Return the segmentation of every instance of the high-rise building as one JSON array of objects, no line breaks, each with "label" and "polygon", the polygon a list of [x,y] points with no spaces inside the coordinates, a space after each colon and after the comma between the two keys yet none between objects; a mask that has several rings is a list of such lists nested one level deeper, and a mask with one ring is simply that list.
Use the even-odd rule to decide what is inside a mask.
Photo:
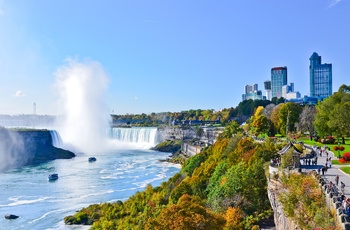
[{"label": "high-rise building", "polygon": [[255,85],[246,85],[244,90],[244,94],[242,94],[242,101],[251,99],[254,100],[261,100],[265,99],[265,96],[263,96],[261,90],[258,90],[258,84],[253,84]]},{"label": "high-rise building", "polygon": [[310,96],[313,97],[325,98],[331,96],[332,94],[332,64],[321,64],[321,56],[319,56],[315,51],[311,56],[309,60],[310,60],[310,64],[309,68],[310,72]]},{"label": "high-rise building", "polygon": [[249,93],[255,91],[259,90],[258,89],[258,84],[253,84],[255,85],[246,85],[245,88],[245,93]]},{"label": "high-rise building", "polygon": [[266,94],[266,98],[267,100],[271,100],[271,82],[270,80],[266,80],[265,82],[264,80],[264,87]]},{"label": "high-rise building", "polygon": [[271,85],[272,95],[271,93],[272,98],[275,97],[279,98],[282,97],[282,87],[285,85],[287,85],[287,67],[275,67],[271,69]]},{"label": "high-rise building", "polygon": [[290,93],[294,92],[294,83],[289,83],[291,84],[282,86],[282,98],[283,96],[286,100],[287,98],[287,94]]}]

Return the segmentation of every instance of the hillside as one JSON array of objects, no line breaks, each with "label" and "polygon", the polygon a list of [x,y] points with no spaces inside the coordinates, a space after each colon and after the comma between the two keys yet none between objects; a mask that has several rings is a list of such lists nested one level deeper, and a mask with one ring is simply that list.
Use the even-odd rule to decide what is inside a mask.
[{"label": "hillside", "polygon": [[272,212],[267,193],[267,180],[265,174],[264,164],[270,160],[276,148],[272,142],[256,143],[250,138],[237,135],[230,138],[221,137],[215,144],[187,160],[181,171],[158,187],[148,186],[145,191],[137,193],[124,202],[120,201],[114,203],[94,204],[79,211],[73,216],[64,217],[66,224],[92,224],[92,229],[252,229],[258,225],[259,221],[271,216]]}]

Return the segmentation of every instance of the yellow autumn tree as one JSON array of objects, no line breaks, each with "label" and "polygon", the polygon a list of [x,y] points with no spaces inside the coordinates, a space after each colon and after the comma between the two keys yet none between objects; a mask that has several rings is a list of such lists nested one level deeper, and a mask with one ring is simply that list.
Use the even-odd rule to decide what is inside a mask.
[{"label": "yellow autumn tree", "polygon": [[243,229],[242,224],[242,222],[244,218],[244,213],[240,208],[236,208],[230,207],[226,210],[225,217],[226,221],[225,230],[238,230]]}]

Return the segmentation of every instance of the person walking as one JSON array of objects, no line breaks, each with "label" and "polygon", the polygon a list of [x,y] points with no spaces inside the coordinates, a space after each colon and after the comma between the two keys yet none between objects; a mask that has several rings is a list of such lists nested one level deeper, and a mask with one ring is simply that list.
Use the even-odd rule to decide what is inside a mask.
[{"label": "person walking", "polygon": [[340,184],[341,182],[341,189],[343,195],[345,191],[345,185],[341,180]]},{"label": "person walking", "polygon": [[336,175],[335,178],[335,183],[337,187],[339,183],[339,175]]}]

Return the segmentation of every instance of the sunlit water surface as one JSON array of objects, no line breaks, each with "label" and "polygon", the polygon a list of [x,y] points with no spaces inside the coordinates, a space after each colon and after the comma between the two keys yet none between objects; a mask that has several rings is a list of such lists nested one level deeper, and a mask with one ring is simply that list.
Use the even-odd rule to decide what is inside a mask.
[{"label": "sunlit water surface", "polygon": [[[121,200],[123,201],[138,191],[142,191],[148,183],[154,186],[158,186],[180,170],[179,165],[158,161],[167,158],[170,154],[148,150],[118,150],[96,156],[97,162],[88,162],[88,156],[81,155],[69,160],[57,160],[47,163],[35,166],[27,167],[0,173],[0,216],[0,229],[7,229],[11,230],[20,229],[86,229],[86,227],[80,226],[69,226],[64,224],[63,219],[65,216],[72,215],[77,211],[91,204]],[[54,172],[59,174],[59,180],[50,183],[47,178],[49,174]],[[8,220],[3,217],[7,214],[14,214],[20,216],[17,220]]]}]

